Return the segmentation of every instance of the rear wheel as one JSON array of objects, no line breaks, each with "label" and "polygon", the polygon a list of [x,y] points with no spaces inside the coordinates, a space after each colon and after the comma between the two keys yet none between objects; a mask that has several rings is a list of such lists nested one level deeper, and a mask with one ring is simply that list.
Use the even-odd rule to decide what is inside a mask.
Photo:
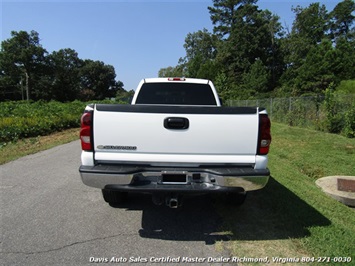
[{"label": "rear wheel", "polygon": [[102,192],[104,200],[111,206],[115,206],[120,204],[124,202],[127,198],[127,192],[123,192],[110,190],[106,189],[102,189]]}]

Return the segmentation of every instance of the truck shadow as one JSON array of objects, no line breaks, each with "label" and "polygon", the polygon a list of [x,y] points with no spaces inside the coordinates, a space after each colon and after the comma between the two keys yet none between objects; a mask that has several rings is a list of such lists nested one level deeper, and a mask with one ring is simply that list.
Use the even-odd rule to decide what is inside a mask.
[{"label": "truck shadow", "polygon": [[224,218],[223,228],[231,232],[233,240],[274,240],[294,238],[303,238],[310,235],[308,228],[319,226],[328,226],[332,223],[318,211],[276,180],[271,177],[266,187],[262,190],[250,192],[244,204],[234,211],[230,208],[224,206],[219,203],[217,207]]},{"label": "truck shadow", "polygon": [[125,204],[119,207],[129,210],[142,210],[142,227],[139,231],[139,235],[144,238],[148,238],[179,241],[203,241],[208,245],[213,244],[217,241],[242,240],[273,240],[278,239],[301,238],[311,235],[307,228],[317,226],[327,226],[331,224],[329,220],[315,209],[271,177],[268,185],[262,190],[250,192],[244,204],[239,207],[227,205],[222,196],[198,196],[185,198],[183,206],[177,209],[171,209],[165,206],[154,206],[149,195],[135,195]]},{"label": "truck shadow", "polygon": [[126,208],[127,211],[136,210],[142,210],[141,228],[138,233],[141,237],[146,238],[179,241],[204,241],[207,245],[211,245],[220,240],[226,241],[230,240],[230,236],[220,232],[219,229],[223,221],[222,217],[216,212],[212,198],[207,195],[184,197],[182,206],[176,209],[172,209],[164,205],[158,206],[153,204],[150,195],[132,194],[124,205],[118,206],[121,208]]}]

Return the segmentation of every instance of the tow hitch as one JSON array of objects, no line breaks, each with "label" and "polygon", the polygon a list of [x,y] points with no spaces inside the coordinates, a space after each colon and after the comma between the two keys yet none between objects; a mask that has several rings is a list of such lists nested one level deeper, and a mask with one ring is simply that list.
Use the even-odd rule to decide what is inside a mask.
[{"label": "tow hitch", "polygon": [[161,195],[163,194],[154,194],[152,195],[152,199],[153,203],[157,205],[162,205],[164,201],[165,203],[165,205],[171,208],[177,208],[182,206],[182,196],[174,193],[170,193],[172,194]]},{"label": "tow hitch", "polygon": [[179,205],[178,197],[174,196],[167,196],[166,199],[166,205],[171,208],[177,208]]}]

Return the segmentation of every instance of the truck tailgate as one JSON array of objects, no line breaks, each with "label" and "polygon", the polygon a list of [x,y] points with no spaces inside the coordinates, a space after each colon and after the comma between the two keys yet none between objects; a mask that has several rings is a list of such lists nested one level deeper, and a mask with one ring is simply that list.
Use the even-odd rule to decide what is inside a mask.
[{"label": "truck tailgate", "polygon": [[[95,156],[95,161],[116,162],[161,163],[227,163],[254,164],[257,147],[259,119],[257,108],[219,107],[165,106],[133,105],[95,105],[93,123],[93,129]],[[169,118],[177,119],[177,121],[188,121],[187,129],[182,124],[176,128],[167,127],[164,123]]]}]

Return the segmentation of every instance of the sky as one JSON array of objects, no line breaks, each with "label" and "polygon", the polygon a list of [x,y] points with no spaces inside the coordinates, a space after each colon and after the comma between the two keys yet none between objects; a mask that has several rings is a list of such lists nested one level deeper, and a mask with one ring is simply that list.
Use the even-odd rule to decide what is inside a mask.
[{"label": "sky", "polygon": [[[114,66],[116,74],[116,79],[123,82],[125,90],[135,90],[140,80],[144,78],[157,77],[159,69],[170,66],[176,66],[180,57],[185,57],[184,43],[186,35],[205,28],[212,33],[213,27],[207,7],[213,5],[212,0],[195,0],[191,1],[183,0],[135,0],[131,1],[115,0],[46,0],[0,0],[1,26],[1,41],[11,38],[11,31],[29,31],[34,30],[39,33],[40,43],[49,53],[67,48],[74,49],[78,54],[79,58],[103,61],[106,64]],[[339,1],[330,0],[318,1],[298,0],[300,1],[260,0],[256,3],[260,9],[267,9],[280,17],[280,22],[291,29],[294,15],[290,7],[299,5],[305,7],[314,2],[319,2],[326,5],[328,11],[332,10]]]}]

